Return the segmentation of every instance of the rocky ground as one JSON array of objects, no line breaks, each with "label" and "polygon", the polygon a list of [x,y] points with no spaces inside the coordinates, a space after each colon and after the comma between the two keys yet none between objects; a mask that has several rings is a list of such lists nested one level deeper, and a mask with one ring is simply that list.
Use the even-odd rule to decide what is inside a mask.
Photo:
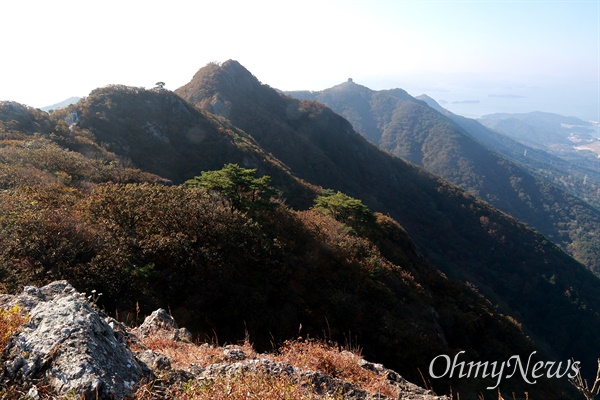
[{"label": "rocky ground", "polygon": [[179,328],[171,316],[162,309],[153,312],[139,327],[130,329],[97,309],[89,297],[78,292],[64,280],[40,288],[27,287],[18,295],[0,295],[0,308],[7,309],[16,306],[27,315],[27,321],[9,339],[1,355],[0,394],[1,399],[121,399],[125,398],[144,399],[242,399],[249,398],[272,399],[446,399],[406,381],[396,372],[362,359],[356,352],[344,351],[332,345],[316,341],[296,341],[287,343],[275,354],[257,354],[248,343],[223,347],[192,343],[192,335],[184,328]]}]

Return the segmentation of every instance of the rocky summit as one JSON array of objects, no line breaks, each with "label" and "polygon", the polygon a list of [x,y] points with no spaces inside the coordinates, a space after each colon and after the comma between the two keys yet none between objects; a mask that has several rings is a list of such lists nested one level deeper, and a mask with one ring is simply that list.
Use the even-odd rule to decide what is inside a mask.
[{"label": "rocky summit", "polygon": [[[446,399],[407,381],[394,371],[385,368],[380,364],[371,363],[348,351],[339,352],[339,356],[353,362],[353,367],[373,376],[382,378],[394,397],[372,391],[321,371],[312,370],[279,360],[268,354],[258,354],[241,346],[229,345],[224,347],[193,344],[190,332],[178,326],[174,319],[163,309],[155,310],[138,328],[128,328],[96,308],[93,296],[78,292],[66,281],[57,281],[40,288],[28,286],[19,295],[0,295],[0,308],[9,309],[17,304],[26,315],[26,322],[13,334],[1,355],[0,394],[4,398],[28,398],[33,399],[56,398],[116,399],[133,398],[167,399],[176,396],[178,386],[193,387],[194,382],[200,382],[204,385],[215,380],[232,379],[241,375],[283,376],[299,383],[318,398],[367,399],[401,398],[406,399]],[[174,349],[184,345],[188,355],[204,350],[210,352],[209,362],[185,362],[174,353],[164,354],[159,349]]]}]

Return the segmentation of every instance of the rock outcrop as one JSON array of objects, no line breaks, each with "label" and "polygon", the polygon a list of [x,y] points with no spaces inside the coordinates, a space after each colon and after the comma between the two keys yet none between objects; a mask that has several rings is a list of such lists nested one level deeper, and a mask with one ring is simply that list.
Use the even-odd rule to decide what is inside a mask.
[{"label": "rock outcrop", "polygon": [[[330,376],[321,372],[301,369],[284,362],[279,362],[261,358],[249,360],[212,364],[204,369],[191,369],[194,377],[201,380],[214,379],[225,376],[232,377],[244,373],[266,373],[272,375],[279,375],[283,374],[293,378],[300,383],[311,385],[318,394],[328,398],[333,394],[341,394],[344,399],[357,400],[382,400],[391,398],[379,394],[371,393],[351,383]],[[432,392],[409,382],[393,371],[385,369],[379,364],[373,364],[361,359],[364,364],[380,366],[378,372],[384,375],[392,386],[399,391],[399,399],[408,400],[447,400],[447,396],[437,396]]]},{"label": "rock outcrop", "polygon": [[161,308],[151,313],[151,315],[145,318],[144,322],[138,327],[132,330],[138,337],[143,338],[150,336],[158,336],[165,337],[172,340],[178,341],[191,342],[192,338],[192,334],[185,328],[179,328],[172,316],[168,314],[165,310]]},{"label": "rock outcrop", "polygon": [[124,335],[114,328],[121,324],[94,309],[86,299],[65,281],[58,281],[41,288],[26,287],[22,293],[16,296],[3,296],[0,300],[6,306],[21,303],[29,315],[29,319],[11,340],[2,355],[2,370],[1,381],[5,384],[19,382],[26,386],[31,386],[38,382],[48,385],[58,394],[76,393],[87,398],[125,398],[144,375],[144,368],[127,346]]},{"label": "rock outcrop", "polygon": [[[243,349],[232,345],[223,348],[201,345],[223,354],[218,361],[202,365],[190,364],[182,368],[168,356],[147,348],[143,343],[146,338],[157,338],[196,347],[191,342],[191,334],[184,328],[179,328],[173,318],[164,310],[160,309],[152,313],[138,328],[129,329],[100,311],[65,281],[57,281],[41,288],[27,287],[18,296],[0,295],[0,308],[7,308],[19,303],[28,313],[29,319],[11,339],[1,356],[0,389],[18,387],[19,392],[25,394],[25,398],[38,399],[38,385],[48,388],[60,398],[66,395],[89,399],[125,399],[145,379],[155,379],[153,398],[170,399],[168,385],[178,385],[194,380],[205,382],[212,380],[237,376],[246,373],[264,373],[274,376],[286,375],[302,385],[309,385],[319,397],[326,397],[333,393],[342,394],[345,399],[384,399],[388,398],[367,391],[353,384],[317,371],[306,370],[282,361],[275,361],[263,355],[247,355]],[[397,391],[400,399],[428,400],[445,399],[406,381],[394,371],[386,369],[381,365],[359,360],[359,366],[385,378]]]}]

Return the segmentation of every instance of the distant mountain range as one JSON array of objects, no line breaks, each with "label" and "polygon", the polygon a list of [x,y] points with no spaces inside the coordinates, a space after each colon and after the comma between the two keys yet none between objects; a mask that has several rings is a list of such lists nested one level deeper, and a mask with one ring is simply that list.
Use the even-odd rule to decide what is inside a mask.
[{"label": "distant mountain range", "polygon": [[567,117],[550,113],[533,112],[518,114],[492,114],[483,116],[479,120],[482,124],[522,143],[544,150],[565,160],[572,164],[594,172],[593,179],[597,179],[600,172],[600,128],[598,124],[572,117]]},{"label": "distant mountain range", "polygon": [[[589,154],[579,154],[575,148],[580,146],[576,143],[570,143],[565,151],[553,151],[554,146],[550,146],[551,140],[531,146],[526,144],[527,140],[519,140],[503,133],[491,129],[485,126],[479,121],[456,115],[444,109],[432,99],[427,96],[418,96],[421,100],[426,101],[429,106],[439,111],[462,127],[467,133],[486,146],[525,168],[528,172],[568,191],[594,206],[600,209],[600,161]],[[593,124],[574,118],[545,113],[530,113],[538,119],[546,117],[550,118],[537,129],[563,130],[558,140],[562,141],[570,135],[564,132],[565,126],[557,126],[556,121],[570,122],[576,124],[581,124],[581,129],[586,132],[593,128]],[[502,118],[513,114],[496,114],[497,118]],[[553,135],[549,132],[548,139]]]},{"label": "distant mountain range", "polygon": [[[453,115],[428,98],[417,99],[400,89],[374,91],[350,80],[334,87],[318,92],[291,92],[287,94],[303,99],[315,100],[327,105],[350,121],[357,131],[370,141],[384,150],[424,168],[460,186],[472,194],[535,228],[596,272],[600,272],[600,212],[593,204],[599,201],[586,203],[574,194],[583,194],[597,201],[598,193],[592,193],[593,178],[589,182],[590,192],[569,191],[543,179],[544,174],[530,172],[539,168],[539,163],[530,165],[510,160],[516,144],[509,144],[510,139],[502,140],[501,135],[488,131],[476,121]],[[566,168],[559,174],[551,176],[558,182],[571,172]],[[530,157],[535,157],[536,150],[530,149]],[[522,156],[528,149],[519,149]],[[547,175],[554,171],[547,169]]]},{"label": "distant mountain range", "polygon": [[78,102],[82,98],[78,97],[71,97],[67,99],[55,104],[41,108],[41,110],[48,112],[52,110],[56,110],[64,108],[72,104],[74,104]]},{"label": "distant mountain range", "polygon": [[582,120],[574,117],[567,117],[552,113],[538,112],[532,112],[528,113],[500,113],[485,115],[478,120],[486,126],[503,133],[508,136],[523,142],[527,142],[534,146],[549,149],[558,144],[567,145],[571,145],[580,141],[592,141],[597,139],[594,128],[591,122]]},{"label": "distant mountain range", "polygon": [[[596,208],[527,172],[526,168],[490,150],[453,120],[399,89],[376,92],[350,81],[323,92],[296,94],[310,98],[300,101],[263,84],[239,63],[232,60],[203,66],[187,84],[173,92],[159,88],[149,90],[116,85],[98,89],[71,107],[80,116],[76,125],[65,123],[66,109],[49,114],[14,103],[0,103],[0,278],[12,290],[27,282],[66,278],[86,290],[99,289],[105,292],[107,310],[118,310],[123,317],[139,302],[143,309],[171,306],[177,318],[200,335],[217,336],[219,341],[235,341],[245,332],[259,345],[324,332],[336,341],[357,341],[371,359],[385,363],[412,380],[422,379],[433,356],[466,350],[470,360],[502,361],[518,353],[526,358],[535,350],[547,360],[580,359],[587,368],[595,368],[600,339],[600,279],[539,232],[490,204],[494,200],[553,230],[552,238],[583,260],[585,254],[593,264],[598,225]],[[270,209],[255,211],[234,210],[217,190],[190,189],[180,183],[231,162],[268,176],[281,194]],[[375,212],[372,223],[351,226],[315,210],[315,197],[339,191],[361,202]],[[512,379],[500,389],[507,396],[517,391],[547,399],[572,398],[567,380],[550,379],[533,386]],[[425,377],[439,391],[458,390],[463,398],[476,397],[490,380],[436,379]],[[343,109],[339,114],[322,103],[321,94]],[[426,168],[463,185],[468,191],[422,168]],[[577,242],[580,248],[572,249],[564,241]],[[490,133],[490,140],[503,141]]]}]

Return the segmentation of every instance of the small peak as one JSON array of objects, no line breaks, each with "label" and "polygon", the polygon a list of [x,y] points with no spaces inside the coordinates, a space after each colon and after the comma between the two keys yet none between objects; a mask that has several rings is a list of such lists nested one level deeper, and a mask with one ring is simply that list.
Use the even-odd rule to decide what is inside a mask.
[{"label": "small peak", "polygon": [[251,77],[253,76],[251,72],[245,68],[242,64],[235,60],[230,59],[221,64],[221,69],[227,73],[241,76]]},{"label": "small peak", "polygon": [[435,100],[429,96],[425,94],[420,95],[415,97],[416,99],[424,102],[431,108],[443,113],[447,111]]},{"label": "small peak", "polygon": [[222,67],[225,68],[243,68],[243,67],[237,60],[229,59],[221,64]]},{"label": "small peak", "polygon": [[368,93],[372,91],[372,90],[365,86],[356,83],[352,78],[348,78],[347,81],[334,86],[326,90],[332,90],[350,92],[354,93],[357,92],[363,93]]}]

